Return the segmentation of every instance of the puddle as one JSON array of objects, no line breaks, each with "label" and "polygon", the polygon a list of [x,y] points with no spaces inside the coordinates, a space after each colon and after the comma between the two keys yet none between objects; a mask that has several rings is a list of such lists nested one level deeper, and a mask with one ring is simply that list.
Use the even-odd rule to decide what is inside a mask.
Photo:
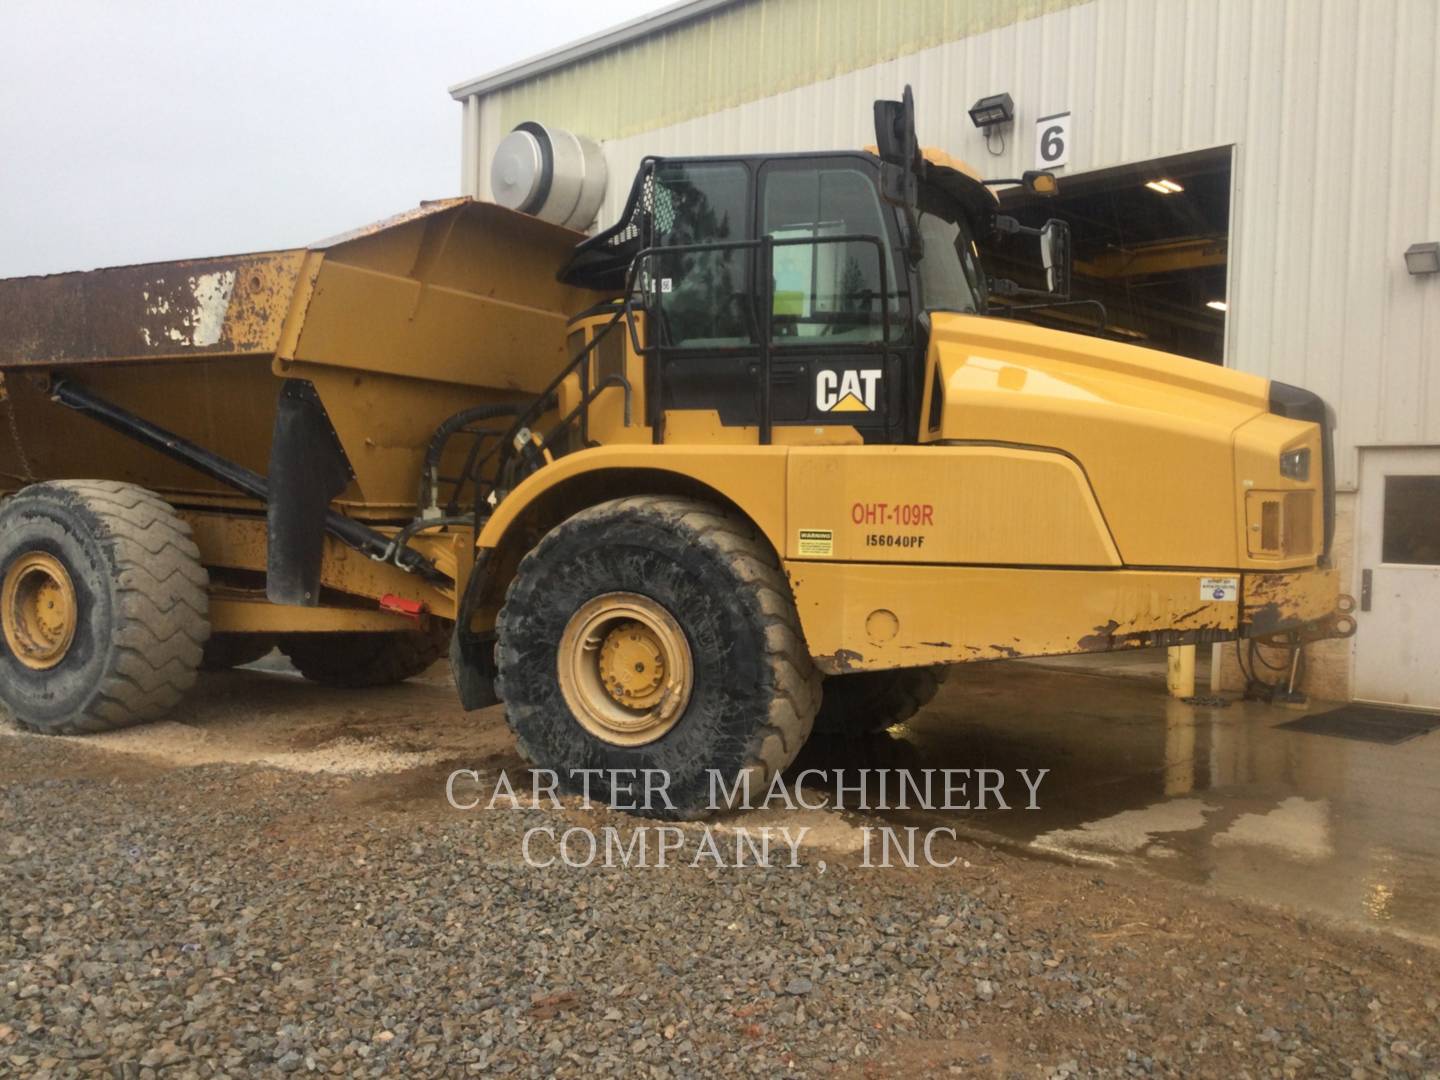
[{"label": "puddle", "polygon": [[896,811],[875,815],[889,825],[949,825],[961,832],[1039,854],[1101,865],[1134,867],[1281,906],[1398,932],[1440,945],[1440,731],[1392,747],[1280,729],[1296,712],[1238,701],[1225,708],[1187,705],[1165,697],[1163,683],[1080,670],[997,662],[956,669],[933,703],[907,725],[864,740],[812,740],[793,770],[859,768],[1047,770],[1034,810]]}]

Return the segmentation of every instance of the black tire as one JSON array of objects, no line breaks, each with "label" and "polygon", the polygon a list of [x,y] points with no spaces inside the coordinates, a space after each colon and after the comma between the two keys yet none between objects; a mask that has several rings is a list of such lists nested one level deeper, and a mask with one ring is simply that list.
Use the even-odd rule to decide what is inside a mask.
[{"label": "black tire", "polygon": [[445,655],[449,646],[450,626],[437,624],[428,630],[371,632],[326,632],[283,635],[277,645],[307,680],[331,687],[351,689],[374,688],[396,684],[424,672]]},{"label": "black tire", "polygon": [[113,730],[156,718],[173,708],[193,684],[208,634],[208,578],[186,523],[158,496],[135,485],[97,480],[47,482],[26,488],[0,506],[0,582],[20,560],[38,554],[59,561],[74,590],[74,636],[56,664],[41,671],[24,664],[0,635],[0,699],[23,727],[46,734],[80,734]]},{"label": "black tire", "polygon": [[857,673],[825,677],[823,684],[823,698],[815,723],[815,731],[827,735],[863,735],[878,732],[908,720],[933,699],[949,671],[944,665]]},{"label": "black tire", "polygon": [[[661,804],[636,811],[655,817],[694,818],[713,811],[710,769],[731,786],[746,778],[752,800],[761,799],[771,779],[792,761],[808,737],[819,700],[819,679],[805,643],[790,590],[771,546],[747,522],[701,501],[675,496],[637,496],[610,501],[578,513],[549,532],[521,562],[497,621],[497,688],[521,752],[535,765],[556,770],[564,784],[571,769],[666,770],[671,807]],[[573,716],[559,681],[559,648],[567,623],[587,602],[609,593],[635,593],[659,605],[683,632],[694,666],[689,701],[668,729],[648,743],[624,746],[593,734]],[[593,777],[589,793],[598,801],[611,798],[606,776]]]},{"label": "black tire", "polygon": [[206,643],[200,667],[200,671],[211,672],[224,671],[256,662],[273,650],[276,643],[274,636],[261,634],[214,632]]}]

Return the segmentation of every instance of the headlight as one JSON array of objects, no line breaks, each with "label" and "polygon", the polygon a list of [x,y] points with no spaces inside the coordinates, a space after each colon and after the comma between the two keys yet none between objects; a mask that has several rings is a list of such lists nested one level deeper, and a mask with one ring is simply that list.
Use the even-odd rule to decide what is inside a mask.
[{"label": "headlight", "polygon": [[1284,477],[1303,482],[1309,480],[1311,452],[1308,447],[1284,452],[1280,456],[1280,473]]}]

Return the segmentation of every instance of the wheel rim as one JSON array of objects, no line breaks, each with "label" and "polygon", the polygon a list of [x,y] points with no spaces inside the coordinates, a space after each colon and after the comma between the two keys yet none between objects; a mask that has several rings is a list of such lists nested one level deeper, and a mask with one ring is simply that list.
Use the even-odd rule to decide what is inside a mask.
[{"label": "wheel rim", "polygon": [[640,594],[617,592],[595,597],[577,610],[564,628],[557,657],[560,688],[573,716],[587,731],[606,742],[621,746],[635,746],[656,740],[673,728],[685,711],[693,688],[694,668],[689,644],[680,625],[661,604]]},{"label": "wheel rim", "polygon": [[8,649],[22,664],[34,670],[52,669],[63,660],[74,639],[78,616],[75,590],[70,575],[59,559],[45,552],[31,552],[17,558],[6,571],[0,590],[0,623]]}]

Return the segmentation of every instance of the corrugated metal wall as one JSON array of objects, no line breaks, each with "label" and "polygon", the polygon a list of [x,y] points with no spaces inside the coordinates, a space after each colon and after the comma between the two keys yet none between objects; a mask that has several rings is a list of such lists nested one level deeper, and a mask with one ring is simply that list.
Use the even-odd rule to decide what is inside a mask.
[{"label": "corrugated metal wall", "polygon": [[718,11],[490,94],[504,131],[518,123],[564,113],[571,126],[601,140],[621,138],[729,108],[1041,14],[1061,10],[1083,0],[743,0]]},{"label": "corrugated metal wall", "polygon": [[[854,147],[871,141],[871,102],[913,84],[922,139],[978,164],[987,175],[1012,175],[1034,164],[1034,119],[1067,108],[1074,113],[1070,173],[1219,145],[1235,145],[1227,363],[1315,389],[1340,408],[1341,486],[1356,484],[1356,445],[1440,443],[1440,277],[1412,278],[1401,255],[1411,242],[1440,238],[1440,4],[1433,0],[1093,0],[1013,22],[995,17],[977,33],[754,100],[606,142],[612,178],[602,220],[614,220],[642,155]],[[538,111],[522,118],[511,107],[526,100],[522,86],[468,107],[472,156],[466,178],[478,194],[494,143],[517,120],[531,118],[589,132],[590,105],[553,96],[529,98]],[[993,158],[967,117],[967,107],[983,94],[1011,92],[1019,116],[1002,155]],[[650,92],[650,74],[639,68],[607,75],[639,98]],[[826,57],[809,51],[793,58],[796,71],[825,71]],[[736,43],[726,39],[725,52],[704,57],[706,72],[733,62]],[[760,0],[777,11],[804,0]],[[1011,2],[1008,8],[1022,17],[1032,5]],[[853,57],[854,44],[833,42]]]}]

